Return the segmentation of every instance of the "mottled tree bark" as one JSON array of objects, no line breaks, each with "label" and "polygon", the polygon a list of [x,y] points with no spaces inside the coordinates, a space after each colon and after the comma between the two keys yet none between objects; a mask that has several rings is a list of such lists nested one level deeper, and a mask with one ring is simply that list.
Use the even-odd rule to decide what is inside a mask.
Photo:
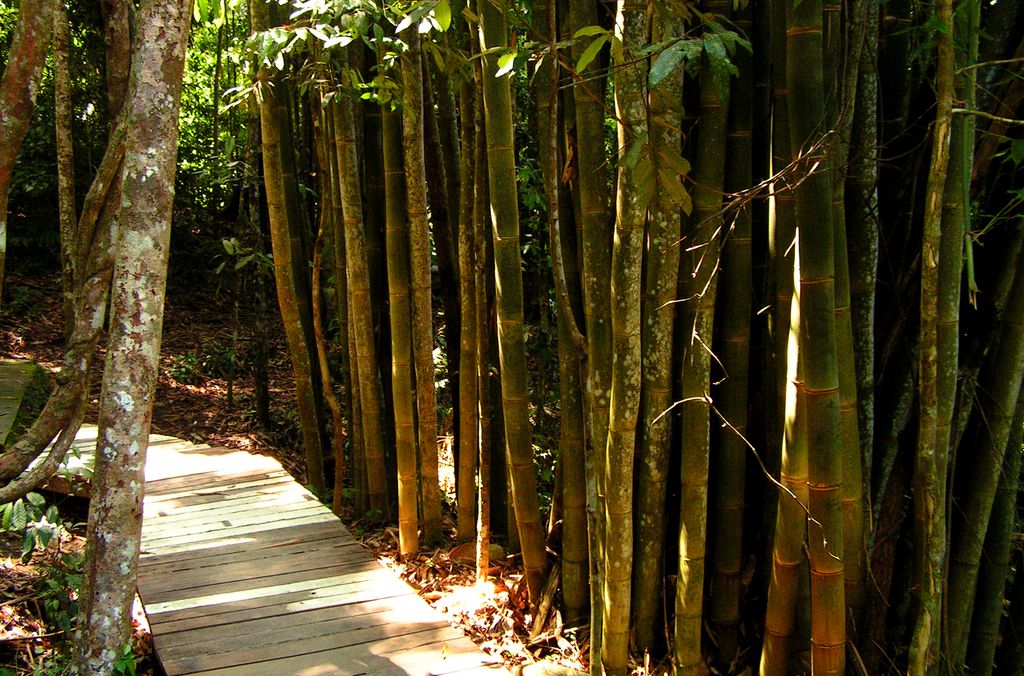
[{"label": "mottled tree bark", "polygon": [[0,291],[2,291],[6,255],[7,239],[8,197],[14,168],[22,142],[29,127],[53,26],[56,0],[37,0],[20,4],[17,24],[7,59],[7,63],[0,88]]},{"label": "mottled tree bark", "polygon": [[139,14],[140,46],[133,59],[131,91],[128,101],[126,152],[108,355],[100,404],[99,437],[89,519],[86,569],[80,599],[81,606],[74,644],[72,673],[81,674],[111,673],[130,637],[131,612],[141,536],[145,460],[159,360],[174,184],[178,115],[190,7],[187,0],[162,2],[144,1]]},{"label": "mottled tree bark", "polygon": [[74,324],[74,294],[77,263],[76,212],[74,182],[74,151],[73,147],[71,85],[68,61],[69,55],[69,35],[68,18],[62,1],[58,0],[54,5],[54,20],[53,35],[55,122],[57,159],[59,216],[61,249],[61,278],[62,282],[65,336],[70,337]]}]

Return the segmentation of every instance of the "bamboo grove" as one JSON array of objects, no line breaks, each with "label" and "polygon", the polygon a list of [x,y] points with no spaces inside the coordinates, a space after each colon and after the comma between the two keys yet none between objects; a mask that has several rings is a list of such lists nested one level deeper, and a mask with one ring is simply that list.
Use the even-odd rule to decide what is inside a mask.
[{"label": "bamboo grove", "polygon": [[[216,74],[212,145],[237,161],[240,205],[228,251],[255,286],[255,305],[269,305],[255,261],[269,255],[292,368],[307,485],[373,525],[396,524],[401,555],[412,557],[452,535],[476,550],[477,580],[486,585],[493,555],[519,557],[535,637],[562,626],[586,648],[593,673],[994,673],[1024,671],[1024,558],[1018,522],[1024,375],[1024,39],[1024,8],[1017,2],[869,0],[596,0],[371,2],[366,0],[195,1],[193,31],[216,29]],[[41,436],[0,457],[0,475],[16,477]],[[0,237],[5,236],[10,157],[0,162]],[[0,124],[4,153],[26,133],[13,113]],[[66,284],[82,285],[69,248]],[[99,261],[104,245],[80,239]],[[80,399],[81,373],[66,389]],[[235,45],[222,66],[221,43]]]},{"label": "bamboo grove", "polygon": [[[1016,639],[1021,553],[1015,543],[1021,424],[1018,399],[1024,367],[1021,315],[1021,75],[1020,10],[1010,3],[802,2],[551,1],[522,6],[496,2],[387,4],[307,0],[286,5],[251,3],[254,93],[259,105],[263,177],[279,299],[295,373],[309,483],[316,489],[348,487],[355,509],[372,521],[396,520],[403,556],[440,542],[445,521],[438,485],[438,434],[451,437],[456,477],[451,524],[459,541],[476,543],[478,577],[486,581],[492,536],[520,555],[537,634],[558,620],[578,630],[595,672],[622,673],[646,665],[682,673],[724,672],[927,673],[1021,669],[1023,656]],[[550,506],[541,514],[535,453],[557,457]],[[543,447],[547,410],[557,411],[557,449]],[[527,188],[542,196],[533,226],[524,226]],[[557,371],[557,403],[542,401],[545,371]],[[320,328],[324,309],[338,318],[337,348]],[[452,417],[438,418],[438,378],[444,379]],[[316,199],[304,201],[297,188],[303,177],[316,177]],[[524,188],[524,164],[536,163],[540,179]],[[342,378],[331,370],[327,352],[340,354]],[[334,294],[325,298],[323,280],[332,275]]]}]

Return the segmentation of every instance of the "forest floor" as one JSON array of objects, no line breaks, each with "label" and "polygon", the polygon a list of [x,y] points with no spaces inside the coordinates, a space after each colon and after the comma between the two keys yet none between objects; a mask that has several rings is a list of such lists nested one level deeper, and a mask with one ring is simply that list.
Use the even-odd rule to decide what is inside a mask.
[{"label": "forest floor", "polygon": [[[287,350],[279,323],[269,326],[269,372],[272,427],[264,430],[255,416],[254,382],[245,356],[251,340],[251,324],[244,316],[237,324],[231,295],[214,284],[196,284],[194,280],[176,280],[172,275],[167,294],[160,371],[151,431],[202,443],[272,455],[301,482],[303,471]],[[396,570],[427,600],[489,652],[502,658],[510,667],[542,660],[557,662],[570,671],[587,668],[574,630],[562,626],[556,610],[532,639],[520,563],[516,557],[499,557],[489,584],[483,588],[474,585],[471,553],[450,539],[446,545],[420,554],[415,561],[397,562],[397,537],[392,529],[370,530],[349,518],[349,527],[383,563]],[[20,542],[0,550],[0,642],[11,648],[10,655],[0,650],[0,676],[13,659],[21,665],[13,673],[51,673],[35,671],[31,634],[43,636],[34,643],[37,648],[55,645],[60,629],[43,631],[39,593],[29,593],[29,589],[46,589],[46,577],[65,575],[60,564],[68,549],[82,548],[83,525],[65,539],[62,553],[48,552],[27,564],[20,563]],[[59,276],[7,272],[4,307],[0,315],[0,357],[34,360],[55,374],[63,358],[64,346]],[[103,346],[95,364],[87,420],[97,420]],[[238,355],[229,402],[227,378],[232,350]],[[439,448],[443,458],[450,446],[442,439]],[[140,653],[146,655],[144,640],[140,639]],[[71,518],[84,521],[84,512]]]}]

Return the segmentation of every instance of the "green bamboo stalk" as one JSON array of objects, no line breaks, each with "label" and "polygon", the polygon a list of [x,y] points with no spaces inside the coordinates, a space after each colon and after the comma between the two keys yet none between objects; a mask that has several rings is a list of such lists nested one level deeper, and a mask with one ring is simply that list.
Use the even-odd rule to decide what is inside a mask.
[{"label": "green bamboo stalk", "polygon": [[403,163],[406,179],[406,200],[409,225],[409,257],[411,289],[413,354],[416,375],[417,431],[418,459],[421,479],[420,490],[424,538],[428,544],[437,544],[441,538],[440,490],[438,480],[436,391],[433,357],[433,338],[429,225],[427,217],[426,173],[424,161],[423,102],[421,38],[417,28],[411,27],[401,35],[407,46],[401,57],[403,103],[402,114]]},{"label": "green bamboo stalk", "polygon": [[399,545],[402,556],[412,556],[418,552],[418,489],[416,448],[414,371],[413,364],[409,221],[406,209],[406,184],[402,148],[402,121],[399,114],[385,107],[382,111],[382,127],[386,220],[386,237],[392,371],[392,401],[395,423],[395,437],[398,480]]},{"label": "green bamboo stalk", "polygon": [[[635,646],[641,654],[654,649],[664,589],[664,560],[667,484],[673,416],[664,414],[672,404],[672,373],[673,339],[680,253],[678,242],[681,232],[682,206],[667,193],[657,192],[651,199],[642,314],[642,370],[640,451],[637,466],[637,502],[632,609]],[[680,166],[682,116],[679,105],[683,92],[683,73],[680,67],[650,91],[651,139],[654,168],[659,180],[680,182],[676,167]],[[658,2],[653,15],[652,42],[658,42],[683,33],[684,21],[664,2]]]},{"label": "green bamboo stalk", "polygon": [[641,301],[644,229],[651,190],[656,180],[652,158],[644,155],[632,166],[626,155],[634,143],[649,146],[646,97],[647,65],[640,53],[647,40],[646,2],[622,0],[617,3],[616,38],[612,46],[613,63],[616,68],[615,109],[618,122],[618,152],[620,163],[616,187],[616,215],[611,277],[613,366],[609,424],[605,465],[605,523],[614,525],[605,542],[605,575],[602,581],[604,601],[601,652],[602,667],[607,674],[625,674],[628,666],[630,605],[633,551],[633,469],[641,390]]},{"label": "green bamboo stalk", "polygon": [[[1004,592],[1006,588],[1012,548],[1012,535],[1016,522],[1017,502],[1021,473],[1022,438],[1024,431],[1024,397],[1019,396],[1001,470],[992,514],[986,534],[983,559],[980,567],[966,663],[970,674],[987,675],[993,673],[996,649],[1000,641],[1000,623],[1004,613]],[[1022,575],[1019,566],[1015,575]]]},{"label": "green bamboo stalk", "polygon": [[480,48],[483,55],[483,90],[494,257],[497,290],[498,334],[507,457],[512,494],[531,602],[536,603],[542,590],[547,564],[543,528],[540,520],[528,409],[527,370],[523,329],[523,304],[518,205],[510,196],[517,194],[512,118],[510,80],[508,76],[497,77],[499,50],[508,48],[507,22],[501,7],[496,6],[489,0],[478,0]]},{"label": "green bamboo stalk", "polygon": [[354,340],[355,365],[359,392],[359,419],[363,434],[364,460],[362,470],[365,474],[368,507],[378,519],[383,517],[387,509],[387,490],[385,484],[384,457],[381,430],[381,390],[371,312],[370,277],[368,268],[361,195],[359,163],[356,147],[353,103],[347,96],[333,98],[333,110],[339,175],[341,179],[341,197],[345,224],[346,266],[351,303],[350,316]]},{"label": "green bamboo stalk", "polygon": [[[936,94],[937,103],[924,212],[924,230],[922,235],[919,376],[919,422],[914,491],[915,535],[918,545],[917,575],[919,610],[910,650],[910,672],[920,674],[929,673],[937,668],[940,646],[943,576],[947,546],[946,537],[945,493],[949,422],[941,420],[940,411],[948,405],[951,414],[953,390],[948,385],[955,387],[956,353],[951,356],[951,364],[944,356],[940,370],[937,332],[938,304],[947,305],[947,299],[940,299],[942,277],[956,285],[955,293],[958,301],[959,272],[952,279],[940,272],[940,266],[951,265],[952,261],[942,261],[942,211],[949,158],[954,88],[954,70],[952,37],[953,13],[951,0],[935,0],[936,18],[951,29],[937,34]],[[939,373],[947,374],[952,366],[952,378],[946,378],[947,392],[940,393]],[[957,238],[956,265],[959,269],[962,234]],[[953,655],[955,664],[962,662],[964,652],[956,650]],[[969,625],[969,613],[961,631],[965,641]]]},{"label": "green bamboo stalk", "polygon": [[[298,242],[302,225],[296,202],[293,162],[287,107],[282,82],[270,66],[260,65],[257,77],[261,85],[260,111],[264,172],[278,298],[296,384],[296,395],[306,463],[307,480],[312,490],[322,496],[326,489],[323,466],[320,426],[313,380],[311,349],[311,324],[307,332],[304,308],[311,308],[304,261]],[[271,25],[267,5],[255,1],[252,5],[254,27],[264,29]]]},{"label": "green bamboo stalk", "polygon": [[[681,497],[679,545],[679,570],[676,587],[673,653],[673,664],[677,673],[697,673],[705,669],[701,649],[702,609],[705,567],[710,433],[711,356],[720,249],[719,237],[723,226],[722,207],[726,160],[728,88],[723,89],[705,56],[700,76],[700,125],[695,156],[693,214],[684,231],[682,265],[684,348],[682,368],[681,465]],[[730,3],[716,2],[707,3],[707,10],[716,14],[729,15]]]},{"label": "green bamboo stalk", "polygon": [[787,35],[788,116],[794,155],[806,172],[796,190],[796,213],[799,231],[801,306],[801,357],[804,371],[808,456],[808,542],[811,576],[811,667],[818,674],[845,672],[846,616],[843,580],[843,527],[841,490],[843,475],[839,380],[835,310],[835,243],[831,207],[831,178],[828,170],[815,171],[814,164],[827,162],[828,155],[820,140],[822,122],[826,119],[822,64],[828,50],[823,49],[823,9],[820,0],[805,0],[797,5],[786,5]]},{"label": "green bamboo stalk", "polygon": [[[727,217],[734,220],[725,235],[722,253],[723,274],[716,313],[720,320],[718,352],[726,376],[716,394],[719,409],[729,426],[718,435],[714,457],[717,468],[717,485],[715,493],[713,569],[710,614],[718,649],[718,662],[732,664],[738,651],[744,507],[749,364],[752,294],[752,242],[751,205],[742,203]],[[732,60],[740,75],[732,84],[729,109],[725,188],[727,193],[734,195],[750,188],[752,179],[752,74],[751,54],[738,49]],[[734,19],[737,30],[744,35],[753,33],[750,6],[737,11]]]},{"label": "green bamboo stalk", "polygon": [[965,499],[954,513],[955,518],[950,554],[947,609],[948,637],[946,656],[952,668],[958,668],[964,663],[969,626],[974,600],[985,530],[989,522],[999,475],[1024,372],[1024,276],[1017,272],[1008,305],[1004,313],[998,346],[991,354],[982,374],[980,390],[989,394],[979,405],[975,415],[977,440],[965,435],[962,445],[971,443],[971,455],[975,458],[965,479]]},{"label": "green bamboo stalk", "polygon": [[335,226],[333,222],[335,211],[333,204],[335,195],[332,189],[331,150],[333,143],[332,126],[329,121],[330,117],[321,106],[314,114],[314,137],[318,166],[325,168],[319,177],[319,188],[322,196],[321,200],[317,235],[314,243],[311,292],[313,297],[312,314],[315,344],[323,398],[331,411],[331,444],[335,465],[335,479],[332,503],[338,503],[344,475],[344,435],[341,404],[335,392],[330,371],[327,350],[328,341],[324,330],[322,294],[323,249]]},{"label": "green bamboo stalk", "polygon": [[[807,472],[808,468],[806,425],[806,400],[800,354],[801,299],[799,286],[793,283],[794,291],[791,304],[787,364],[785,424],[782,451],[780,481],[784,490],[779,493],[772,553],[772,568],[765,619],[765,633],[760,665],[760,676],[780,676],[788,673],[789,659],[796,620],[796,611],[801,565],[805,560],[803,551],[807,530],[806,507],[808,500]],[[800,272],[798,249],[794,254],[794,277],[799,278]]]},{"label": "green bamboo stalk", "polygon": [[[561,145],[561,103],[558,89],[559,71],[557,48],[557,10],[555,0],[548,0],[534,8],[533,19],[535,32],[547,37],[548,51],[534,74],[534,96],[537,107],[537,123],[540,142],[540,160],[548,206],[548,230],[555,292],[558,351],[560,407],[560,428],[557,490],[562,502],[561,584],[567,626],[578,626],[585,620],[588,602],[588,560],[586,522],[586,493],[583,448],[585,441],[582,391],[580,378],[583,342],[573,310],[579,303],[578,267],[576,263],[574,223],[567,218],[571,213],[564,204],[560,169],[563,165]],[[549,522],[556,518],[554,507]]]},{"label": "green bamboo stalk", "polygon": [[[329,187],[330,195],[327,201],[331,210],[329,238],[331,249],[339,339],[340,366],[343,390],[341,399],[342,413],[346,420],[346,434],[351,447],[353,487],[359,486],[359,482],[355,470],[355,458],[361,454],[361,436],[356,424],[354,409],[352,362],[349,341],[348,285],[345,264],[344,219],[341,202],[341,180],[338,174],[337,146],[332,140],[336,138],[333,113],[325,115],[324,124],[329,141],[326,148],[326,161],[323,166],[329,177]],[[342,446],[340,457],[336,459],[332,509],[338,516],[342,513],[346,464]]]}]

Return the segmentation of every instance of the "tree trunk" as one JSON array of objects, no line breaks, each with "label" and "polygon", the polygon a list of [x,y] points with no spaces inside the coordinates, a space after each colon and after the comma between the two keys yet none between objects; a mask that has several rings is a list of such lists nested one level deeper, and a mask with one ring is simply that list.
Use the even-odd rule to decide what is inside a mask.
[{"label": "tree trunk", "polygon": [[160,2],[143,2],[138,24],[140,46],[133,60],[132,96],[126,111],[128,121],[123,194],[117,250],[111,330],[100,410],[99,431],[89,519],[86,570],[83,582],[72,667],[73,674],[111,673],[130,637],[131,612],[141,537],[144,468],[159,359],[174,183],[179,104],[189,21],[188,1]]},{"label": "tree trunk", "polygon": [[28,130],[31,119],[54,24],[55,6],[58,0],[39,0],[20,5],[17,24],[7,58],[7,64],[0,87],[0,292],[2,292],[7,248],[8,199],[14,168],[22,142]]},{"label": "tree trunk", "polygon": [[59,0],[54,5],[54,25],[53,32],[55,119],[58,183],[58,194],[61,252],[61,267],[65,336],[69,338],[74,328],[75,289],[78,264],[76,245],[77,241],[77,222],[75,196],[74,149],[73,145],[72,122],[71,79],[68,63],[70,46],[68,19],[63,3]]}]

